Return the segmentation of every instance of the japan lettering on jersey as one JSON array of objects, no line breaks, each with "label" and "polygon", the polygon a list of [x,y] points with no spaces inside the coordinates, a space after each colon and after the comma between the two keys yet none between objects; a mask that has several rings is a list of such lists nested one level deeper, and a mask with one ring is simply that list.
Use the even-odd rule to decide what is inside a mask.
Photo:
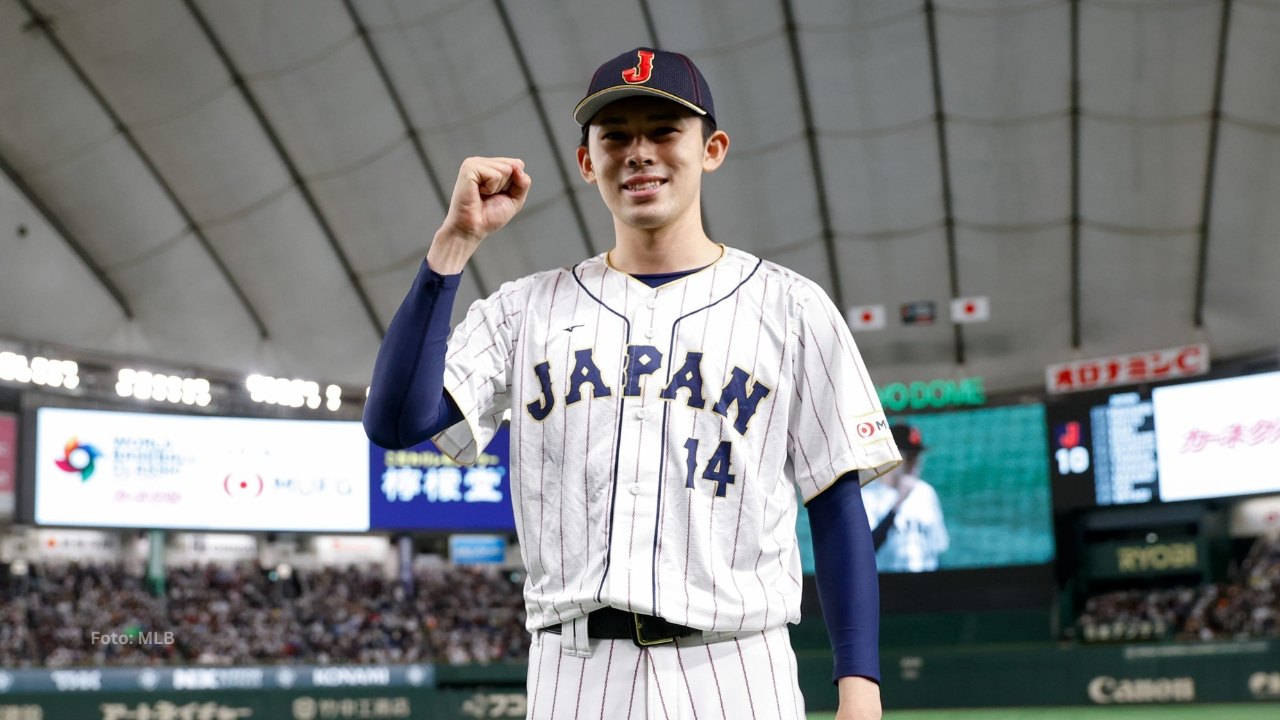
[{"label": "japan lettering on jersey", "polygon": [[843,318],[818,285],[786,269],[729,247],[717,263],[655,289],[609,266],[605,255],[505,284],[492,296],[473,304],[450,338],[444,383],[466,419],[435,437],[436,444],[464,464],[473,461],[508,413],[511,421],[512,496],[522,555],[528,572],[525,591],[529,630],[564,622],[609,605],[712,631],[761,630],[799,620],[801,569],[795,538],[796,487],[807,502],[844,473],[857,469],[864,484],[901,461],[872,384]]}]

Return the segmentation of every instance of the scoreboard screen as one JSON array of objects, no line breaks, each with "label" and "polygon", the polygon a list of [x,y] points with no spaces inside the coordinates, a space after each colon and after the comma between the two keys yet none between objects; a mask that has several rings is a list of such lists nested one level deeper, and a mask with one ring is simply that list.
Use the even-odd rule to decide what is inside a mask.
[{"label": "scoreboard screen", "polygon": [[[925,516],[909,512],[890,530],[876,557],[880,573],[911,573],[1038,565],[1053,561],[1054,553],[1049,473],[1046,463],[1046,426],[1044,405],[1033,403],[966,410],[896,416],[890,419],[891,425],[906,424],[918,430],[925,448],[915,472],[937,498],[937,511],[927,517],[930,527],[944,531],[946,549],[938,553],[936,567],[913,567],[903,555],[912,552],[913,526],[924,522]],[[890,492],[888,477],[874,480],[862,489],[869,524],[874,528],[885,516],[889,505],[881,500]],[[812,542],[807,513],[802,506],[797,521],[803,571],[808,574],[814,573]],[[902,533],[904,541],[894,542],[894,533]]]},{"label": "scoreboard screen", "polygon": [[1280,492],[1280,415],[1272,400],[1280,396],[1280,372],[1068,398],[1047,406],[1051,473],[1055,507],[1060,510],[1097,506],[1126,505]]}]

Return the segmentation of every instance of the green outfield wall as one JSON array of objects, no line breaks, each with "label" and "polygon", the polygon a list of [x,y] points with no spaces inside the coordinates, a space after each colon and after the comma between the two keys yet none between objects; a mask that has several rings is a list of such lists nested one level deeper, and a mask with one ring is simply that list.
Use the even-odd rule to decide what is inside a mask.
[{"label": "green outfield wall", "polygon": [[[401,666],[141,669],[0,670],[0,720],[456,720],[525,717],[524,665],[459,667]],[[1090,646],[1067,645],[957,646],[882,653],[882,695],[886,709],[932,708],[1241,703],[1280,702],[1280,641],[1250,641],[1221,643]],[[836,704],[829,651],[801,648],[797,653],[802,688],[810,711],[833,710]]]},{"label": "green outfield wall", "polygon": [[1145,645],[992,647],[968,649],[952,648],[914,652],[893,652],[882,654],[882,692],[887,708],[916,708],[1069,705],[1116,705],[1274,702],[1280,699],[1280,643],[1271,641],[1188,644],[1156,643]]}]

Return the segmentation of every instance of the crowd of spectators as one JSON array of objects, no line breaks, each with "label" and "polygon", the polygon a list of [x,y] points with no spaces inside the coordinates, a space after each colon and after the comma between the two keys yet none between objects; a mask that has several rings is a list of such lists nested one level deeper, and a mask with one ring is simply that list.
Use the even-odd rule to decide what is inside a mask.
[{"label": "crowd of spectators", "polygon": [[1235,580],[1224,583],[1209,583],[1197,586],[1109,592],[1089,598],[1077,623],[1078,636],[1087,641],[1121,641],[1166,639],[1189,640],[1240,639],[1280,636],[1280,537],[1264,537],[1257,540],[1242,563]]},{"label": "crowd of spectators", "polygon": [[11,578],[0,599],[0,667],[60,667],[94,665],[255,665],[279,663],[327,664],[436,662],[450,664],[485,663],[524,659],[529,651],[520,586],[503,571],[441,565],[415,569],[411,585],[386,576],[380,567],[325,568],[281,577],[252,565],[188,567],[168,570],[163,594],[157,595],[147,581],[117,565],[36,565],[20,578]]}]

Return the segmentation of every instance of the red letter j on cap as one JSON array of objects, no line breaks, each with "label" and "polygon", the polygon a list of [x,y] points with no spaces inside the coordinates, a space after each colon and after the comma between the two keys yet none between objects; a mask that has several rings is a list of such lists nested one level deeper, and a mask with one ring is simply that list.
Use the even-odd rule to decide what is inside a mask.
[{"label": "red letter j on cap", "polygon": [[654,53],[649,51],[641,50],[637,52],[639,59],[637,67],[627,69],[622,72],[622,79],[629,84],[643,84],[647,82],[651,76]]}]

